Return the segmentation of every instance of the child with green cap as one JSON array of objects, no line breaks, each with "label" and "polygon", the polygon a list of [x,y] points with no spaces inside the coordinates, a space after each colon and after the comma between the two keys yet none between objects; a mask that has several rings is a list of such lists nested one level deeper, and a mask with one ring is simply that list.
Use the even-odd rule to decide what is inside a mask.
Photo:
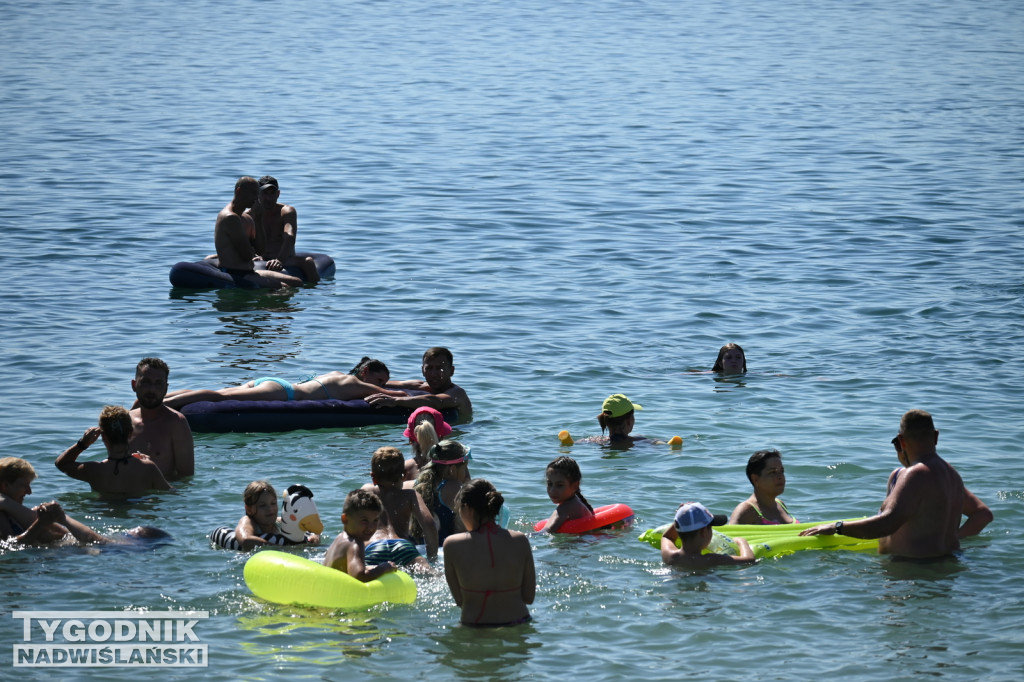
[{"label": "child with green cap", "polygon": [[613,446],[628,447],[638,440],[643,440],[643,437],[635,437],[629,435],[635,423],[634,414],[635,410],[643,410],[642,406],[631,402],[628,397],[621,393],[611,395],[603,402],[602,411],[597,417],[603,433],[608,430],[608,443]]}]

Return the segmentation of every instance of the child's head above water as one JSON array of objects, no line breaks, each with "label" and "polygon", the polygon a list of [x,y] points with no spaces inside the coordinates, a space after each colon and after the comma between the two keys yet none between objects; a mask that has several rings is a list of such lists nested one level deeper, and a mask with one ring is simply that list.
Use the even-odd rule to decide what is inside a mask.
[{"label": "child's head above water", "polygon": [[674,525],[679,537],[684,541],[713,526],[724,525],[729,519],[723,515],[714,515],[702,504],[695,502],[689,502],[681,505],[675,514]]},{"label": "child's head above water", "polygon": [[390,446],[385,446],[377,449],[372,456],[371,465],[371,473],[375,482],[399,482],[404,478],[405,468],[405,460],[400,450]]},{"label": "child's head above water", "polygon": [[628,435],[632,428],[635,410],[643,410],[642,406],[631,402],[628,397],[623,394],[613,394],[604,400],[601,413],[597,417],[603,433],[606,430],[610,430],[612,436],[619,435]]},{"label": "child's head above water", "polygon": [[471,459],[471,448],[453,440],[443,440],[431,448],[428,454],[432,462],[437,465],[450,465],[468,463]]},{"label": "child's head above water", "polygon": [[277,520],[277,497],[275,489],[267,480],[257,480],[248,484],[243,494],[246,515],[250,517],[255,524],[265,529],[271,527]]},{"label": "child's head above water", "polygon": [[416,409],[409,417],[407,421],[407,427],[402,434],[407,438],[414,439],[415,437],[414,431],[421,422],[426,422],[432,425],[436,434],[439,439],[447,437],[451,432],[452,428],[444,419],[443,415],[437,410],[433,408],[424,406]]},{"label": "child's head above water", "polygon": [[378,495],[371,491],[362,489],[357,489],[350,492],[346,497],[343,507],[343,514],[352,514],[361,511],[374,511],[380,513],[383,509],[383,505]]},{"label": "child's head above water", "polygon": [[576,496],[592,511],[593,509],[579,490],[582,477],[580,469],[576,461],[568,456],[561,456],[550,462],[545,471],[548,495],[554,504],[561,504]]},{"label": "child's head above water", "polygon": [[262,494],[268,493],[276,499],[276,492],[272,485],[267,480],[257,480],[248,484],[243,493],[243,501],[246,507],[255,506]]},{"label": "child's head above water", "polygon": [[341,518],[346,533],[351,536],[359,538],[364,542],[369,540],[377,530],[383,509],[383,505],[378,495],[371,491],[362,489],[357,489],[349,493],[346,497]]}]

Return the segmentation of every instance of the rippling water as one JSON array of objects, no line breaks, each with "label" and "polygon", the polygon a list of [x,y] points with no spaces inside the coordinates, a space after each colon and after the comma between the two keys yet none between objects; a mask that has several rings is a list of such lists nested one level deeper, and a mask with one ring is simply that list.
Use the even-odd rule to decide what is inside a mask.
[{"label": "rippling water", "polygon": [[[200,628],[215,679],[296,677],[591,678],[791,679],[808,677],[1018,679],[1024,654],[1021,560],[1008,531],[1024,521],[1024,490],[1015,479],[1024,427],[1022,232],[1022,10],[1017,2],[876,2],[437,2],[217,3],[197,0],[162,6],[123,2],[7,4],[0,30],[0,123],[5,132],[4,299],[0,434],[4,454],[26,457],[40,472],[31,501],[59,498],[71,513],[108,532],[147,522],[171,531],[175,544],[148,552],[21,551],[1,554],[4,642],[21,636],[10,610],[194,609],[213,614]],[[534,537],[539,587],[531,626],[486,633],[461,628],[442,579],[422,579],[418,603],[347,614],[275,607],[253,600],[241,579],[244,556],[209,549],[205,533],[241,515],[241,490],[254,476],[310,484],[332,535],[345,493],[366,479],[373,449],[402,441],[395,429],[196,436],[197,475],[176,491],[127,508],[100,501],[48,465],[110,403],[130,403],[133,366],[142,355],[158,354],[172,365],[171,388],[224,386],[261,374],[289,376],[351,367],[364,353],[383,358],[397,377],[416,377],[421,353],[429,345],[449,345],[477,413],[457,434],[475,449],[474,473],[497,482],[520,529],[551,512],[542,484],[544,464],[567,451],[581,463],[588,499],[631,504],[641,529],[667,521],[678,502],[695,498],[724,513],[750,492],[742,468],[752,450],[780,447],[789,475],[786,503],[802,521],[874,512],[895,461],[888,443],[905,408],[926,407],[941,430],[940,448],[997,517],[956,563],[918,567],[854,553],[810,552],[698,576],[667,570],[632,531],[587,538]],[[335,255],[340,276],[313,289],[282,293],[171,291],[168,266],[211,252],[213,219],[240,174],[278,176],[283,200],[298,207],[301,248]],[[596,435],[600,400],[615,391],[639,401],[638,434],[685,438],[681,452],[646,443],[620,453],[585,443],[561,449],[554,434]],[[729,339],[746,347],[751,372],[739,382],[702,375]],[[103,670],[104,678],[129,678],[135,670]]]}]

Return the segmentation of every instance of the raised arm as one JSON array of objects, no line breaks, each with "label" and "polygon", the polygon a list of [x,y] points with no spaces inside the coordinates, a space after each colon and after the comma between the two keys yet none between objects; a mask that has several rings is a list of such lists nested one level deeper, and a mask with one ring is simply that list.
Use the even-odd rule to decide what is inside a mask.
[{"label": "raised arm", "polygon": [[281,261],[295,257],[295,247],[297,236],[297,212],[294,207],[285,204],[281,213],[282,240],[279,252],[277,258]]},{"label": "raised arm", "polygon": [[678,533],[673,525],[670,525],[668,529],[663,534],[660,543],[660,550],[663,563],[670,564],[674,563],[676,556],[681,552],[675,543],[678,537]]},{"label": "raised arm", "polygon": [[55,461],[55,466],[66,475],[79,480],[90,481],[89,470],[91,462],[83,463],[76,462],[79,455],[99,438],[101,432],[100,427],[90,427],[78,441],[63,452]]}]

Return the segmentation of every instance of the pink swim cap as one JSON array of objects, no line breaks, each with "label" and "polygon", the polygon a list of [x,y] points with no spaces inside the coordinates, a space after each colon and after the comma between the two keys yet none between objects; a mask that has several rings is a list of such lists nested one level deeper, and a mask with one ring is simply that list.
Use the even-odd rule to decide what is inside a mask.
[{"label": "pink swim cap", "polygon": [[435,430],[439,438],[443,439],[452,432],[452,428],[444,419],[443,415],[436,409],[429,407],[420,407],[413,411],[408,420],[406,428],[403,433],[404,437],[412,439],[414,436],[413,429],[420,414],[428,413],[433,417]]}]

